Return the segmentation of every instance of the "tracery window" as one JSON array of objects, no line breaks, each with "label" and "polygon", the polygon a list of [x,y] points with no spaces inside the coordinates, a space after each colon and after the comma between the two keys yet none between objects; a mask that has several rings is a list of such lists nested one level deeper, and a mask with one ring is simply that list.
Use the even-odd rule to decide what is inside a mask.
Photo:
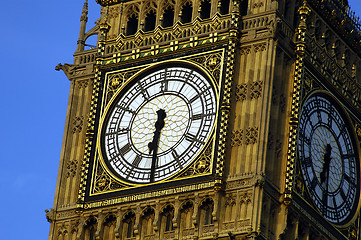
[{"label": "tracery window", "polygon": [[116,223],[116,217],[114,215],[110,215],[105,219],[104,224],[103,239],[112,239],[114,236],[114,231]]},{"label": "tracery window", "polygon": [[97,222],[95,218],[90,218],[87,222],[84,228],[84,239],[89,240],[95,240],[96,224]]},{"label": "tracery window", "polygon": [[183,205],[181,209],[181,226],[183,230],[193,228],[192,220],[193,208],[193,203],[189,201]]},{"label": "tracery window", "polygon": [[174,215],[174,209],[171,205],[167,205],[164,209],[162,213],[161,226],[162,231],[165,232],[173,231],[174,229],[173,222],[172,222]]},{"label": "tracery window", "polygon": [[156,19],[156,14],[154,10],[149,11],[146,15],[145,20],[144,30],[145,32],[154,30],[155,29]]},{"label": "tracery window", "polygon": [[149,237],[153,235],[154,233],[153,228],[154,214],[155,216],[154,211],[152,208],[148,208],[143,214],[143,215],[141,218],[141,238]]},{"label": "tracery window", "polygon": [[132,14],[129,18],[127,24],[126,35],[132,35],[136,33],[138,29],[138,15],[134,14]]},{"label": "tracery window", "polygon": [[169,27],[173,25],[174,21],[174,8],[170,7],[166,8],[168,9],[165,9],[163,16],[163,21],[162,26],[165,27]]},{"label": "tracery window", "polygon": [[200,222],[205,226],[211,225],[214,223],[212,214],[213,210],[213,201],[209,198],[208,198],[202,203],[201,208],[201,221],[203,221],[204,222]]},{"label": "tracery window", "polygon": [[220,9],[220,13],[223,15],[228,14],[229,12],[229,10],[230,0],[221,0],[219,1],[220,7],[219,5]]},{"label": "tracery window", "polygon": [[135,237],[134,228],[135,218],[135,214],[132,212],[130,212],[124,216],[123,222],[122,235],[124,239],[129,239]]},{"label": "tracery window", "polygon": [[188,2],[184,4],[181,11],[180,16],[182,24],[183,23],[187,23],[191,22],[192,18],[192,14],[193,8],[191,3],[189,2]]},{"label": "tracery window", "polygon": [[200,16],[203,20],[204,19],[210,18],[211,5],[210,0],[205,0],[201,2],[200,7]]}]

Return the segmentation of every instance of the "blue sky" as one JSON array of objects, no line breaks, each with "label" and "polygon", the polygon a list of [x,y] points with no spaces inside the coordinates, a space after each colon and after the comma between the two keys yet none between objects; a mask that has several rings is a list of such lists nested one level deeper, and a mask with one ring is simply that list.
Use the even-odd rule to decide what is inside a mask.
[{"label": "blue sky", "polygon": [[[35,1],[19,0],[17,1],[3,1],[0,11],[3,21],[0,40],[2,51],[0,62],[1,82],[2,90],[0,96],[0,161],[1,165],[0,182],[0,212],[2,216],[0,220],[0,239],[5,240],[17,240],[23,239],[32,240],[47,239],[50,224],[46,221],[44,210],[52,208],[57,176],[70,83],[63,72],[58,72],[54,70],[57,63],[72,63],[79,31],[80,17],[83,4],[83,0],[67,0],[57,1],[41,0]],[[89,0],[89,18],[88,24],[91,28],[99,15],[100,8],[93,0]],[[361,16],[361,2],[357,0],[348,0],[352,8]]]}]

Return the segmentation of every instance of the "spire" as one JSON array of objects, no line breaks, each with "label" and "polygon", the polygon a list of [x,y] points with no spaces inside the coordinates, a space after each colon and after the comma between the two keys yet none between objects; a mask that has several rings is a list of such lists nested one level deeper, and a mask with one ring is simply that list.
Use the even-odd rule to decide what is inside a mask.
[{"label": "spire", "polygon": [[80,19],[81,25],[80,23],[80,28],[79,37],[77,43],[77,50],[75,51],[82,51],[84,50],[84,46],[85,42],[84,41],[84,37],[86,29],[86,25],[88,20],[88,0],[85,0],[83,7],[82,14]]}]

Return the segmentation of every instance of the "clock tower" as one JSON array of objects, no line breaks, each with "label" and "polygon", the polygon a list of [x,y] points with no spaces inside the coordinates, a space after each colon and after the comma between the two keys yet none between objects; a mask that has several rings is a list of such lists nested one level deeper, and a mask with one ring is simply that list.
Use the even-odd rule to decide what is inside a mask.
[{"label": "clock tower", "polygon": [[[45,214],[50,224],[49,239],[60,240],[131,239],[305,239],[360,239],[360,207],[361,71],[361,24],[349,8],[347,0],[96,0],[101,6],[101,16],[93,28],[86,32],[88,8],[86,0],[82,11],[79,37],[73,64],[59,64],[55,69],[63,70],[71,82],[70,93],[54,203],[53,208]],[[97,35],[97,45],[87,50],[87,41],[93,35]]]}]

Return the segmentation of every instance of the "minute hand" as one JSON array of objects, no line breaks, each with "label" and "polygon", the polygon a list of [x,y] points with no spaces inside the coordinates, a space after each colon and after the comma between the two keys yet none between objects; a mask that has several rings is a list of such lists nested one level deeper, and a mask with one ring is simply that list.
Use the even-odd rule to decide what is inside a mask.
[{"label": "minute hand", "polygon": [[153,152],[152,159],[151,170],[150,177],[150,181],[151,183],[154,182],[155,168],[156,163],[157,159],[158,146],[161,130],[164,126],[165,124],[164,120],[166,116],[165,110],[161,109],[160,108],[157,112],[157,120],[155,124],[156,132],[155,130],[152,142],[149,142],[148,145],[149,150],[149,154]]}]

